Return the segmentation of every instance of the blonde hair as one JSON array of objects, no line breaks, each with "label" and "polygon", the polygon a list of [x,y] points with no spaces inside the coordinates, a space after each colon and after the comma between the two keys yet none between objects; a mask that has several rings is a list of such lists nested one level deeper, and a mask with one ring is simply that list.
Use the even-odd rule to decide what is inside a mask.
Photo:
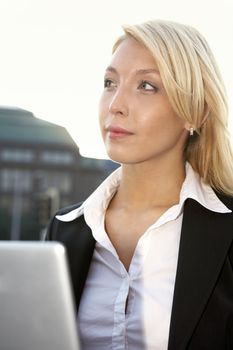
[{"label": "blonde hair", "polygon": [[128,25],[122,26],[125,34],[118,39],[113,48],[113,53],[122,41],[129,37],[132,37],[146,47],[155,59],[160,72],[161,78],[171,104],[176,114],[189,123],[196,131],[195,135],[190,137],[185,149],[185,160],[189,161],[196,172],[201,176],[205,183],[209,184],[213,189],[226,194],[233,195],[233,154],[229,134],[227,127],[228,117],[228,111],[225,88],[217,65],[214,57],[204,37],[195,29],[189,26],[178,23],[166,21],[157,20],[155,21],[150,21],[137,25]]}]

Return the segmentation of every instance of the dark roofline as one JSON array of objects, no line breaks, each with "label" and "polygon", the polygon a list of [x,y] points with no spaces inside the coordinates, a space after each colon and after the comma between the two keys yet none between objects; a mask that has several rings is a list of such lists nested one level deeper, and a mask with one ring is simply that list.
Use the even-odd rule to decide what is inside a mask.
[{"label": "dark roofline", "polygon": [[38,144],[59,145],[78,149],[77,145],[65,127],[37,118],[33,113],[24,109],[16,107],[4,106],[0,106],[0,143],[6,142],[30,144]]}]

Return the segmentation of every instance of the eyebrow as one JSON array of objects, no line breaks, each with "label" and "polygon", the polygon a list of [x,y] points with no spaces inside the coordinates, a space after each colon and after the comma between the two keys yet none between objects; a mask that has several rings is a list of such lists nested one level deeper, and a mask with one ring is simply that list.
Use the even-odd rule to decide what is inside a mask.
[{"label": "eyebrow", "polygon": [[[135,75],[141,75],[145,74],[154,73],[158,75],[160,75],[159,71],[155,69],[140,69],[135,71]],[[116,74],[118,74],[118,72],[114,67],[110,66],[109,65],[106,69],[106,71],[108,71],[112,72]]]}]

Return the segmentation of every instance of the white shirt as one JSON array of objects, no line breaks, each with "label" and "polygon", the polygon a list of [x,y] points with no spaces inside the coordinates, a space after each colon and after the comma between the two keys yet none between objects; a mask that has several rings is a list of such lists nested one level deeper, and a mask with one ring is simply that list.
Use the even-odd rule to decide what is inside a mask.
[{"label": "white shirt", "polygon": [[231,212],[218,198],[212,189],[201,181],[200,177],[193,170],[190,164],[186,162],[186,177],[181,190],[179,204],[172,206],[152,225],[145,232],[138,241],[128,272],[120,260],[104,228],[104,222],[105,212],[109,202],[117,189],[121,176],[121,167],[112,173],[83,204],[81,207],[61,216],[56,216],[61,221],[71,221],[84,213],[85,221],[91,229],[96,242],[94,253],[81,301],[78,316],[78,324],[83,350],[163,350],[167,349],[172,304],[177,264],[184,203],[187,198],[192,198],[208,209],[220,213]]}]

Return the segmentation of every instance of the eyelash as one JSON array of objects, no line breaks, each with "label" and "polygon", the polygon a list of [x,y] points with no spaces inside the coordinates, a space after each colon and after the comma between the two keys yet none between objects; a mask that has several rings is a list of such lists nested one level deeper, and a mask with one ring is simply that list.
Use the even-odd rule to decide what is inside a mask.
[{"label": "eyelash", "polygon": [[112,86],[107,86],[107,83],[111,83],[109,84],[113,83],[113,81],[109,79],[104,79],[104,88],[109,88]]},{"label": "eyelash", "polygon": [[[149,82],[145,80],[144,80],[139,84],[139,88],[141,88],[145,90],[146,91],[158,92],[159,89],[155,86]],[[110,79],[104,79],[104,88],[110,88],[112,87],[112,83],[115,83]],[[145,89],[141,87],[145,84],[151,85],[149,86],[153,89]],[[110,86],[107,85],[110,84]]]},{"label": "eyelash", "polygon": [[148,90],[146,89],[144,90],[148,91],[152,91],[157,92],[159,89],[155,86],[149,82],[145,80],[143,80],[140,85],[139,87],[143,87],[141,86],[145,84],[151,85],[149,86],[153,88]]}]

